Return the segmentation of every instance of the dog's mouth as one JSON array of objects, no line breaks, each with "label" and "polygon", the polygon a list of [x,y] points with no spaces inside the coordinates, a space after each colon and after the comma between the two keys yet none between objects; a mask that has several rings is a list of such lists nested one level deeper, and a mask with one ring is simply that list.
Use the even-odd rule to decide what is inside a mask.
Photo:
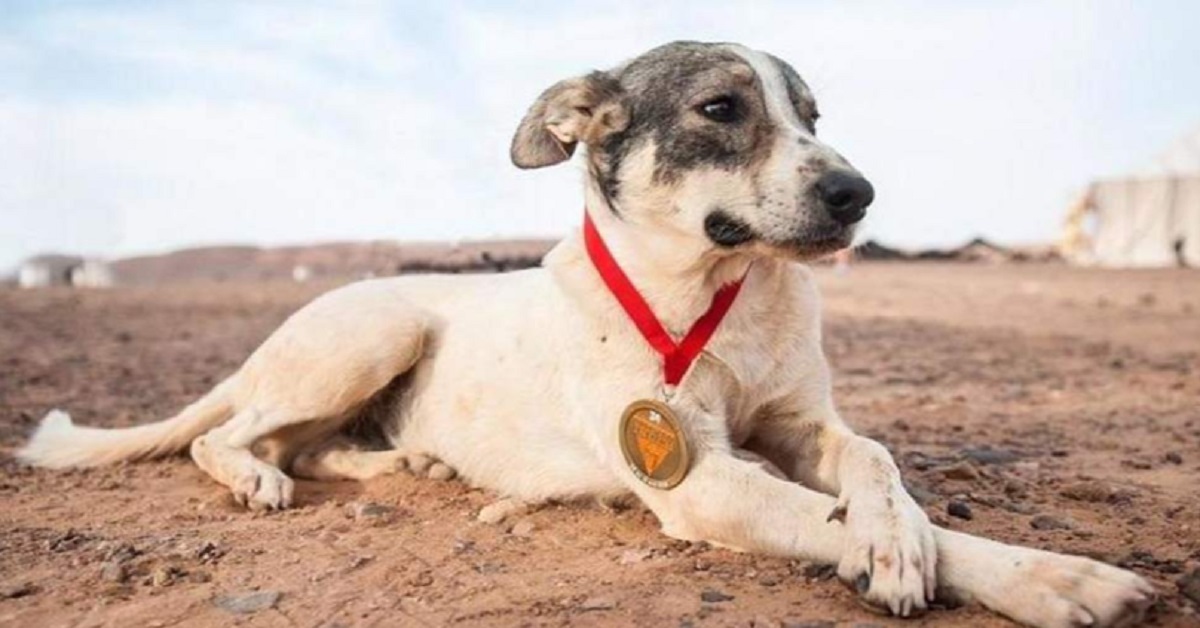
[{"label": "dog's mouth", "polygon": [[854,232],[853,228],[840,228],[832,230],[808,233],[776,243],[770,243],[770,247],[776,255],[799,261],[807,261],[824,257],[849,246],[853,243]]}]

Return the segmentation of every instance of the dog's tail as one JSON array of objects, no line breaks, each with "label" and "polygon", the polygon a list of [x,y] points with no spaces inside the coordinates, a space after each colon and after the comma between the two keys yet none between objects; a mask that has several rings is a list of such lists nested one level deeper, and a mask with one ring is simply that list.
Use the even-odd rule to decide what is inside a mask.
[{"label": "dog's tail", "polygon": [[230,392],[232,378],[224,381],[203,397],[189,405],[174,417],[159,422],[127,428],[105,429],[74,425],[68,413],[55,409],[46,415],[26,446],[17,453],[17,458],[27,464],[50,468],[89,467],[129,460],[152,458],[177,453],[188,447],[195,438],[230,418],[233,413]]}]

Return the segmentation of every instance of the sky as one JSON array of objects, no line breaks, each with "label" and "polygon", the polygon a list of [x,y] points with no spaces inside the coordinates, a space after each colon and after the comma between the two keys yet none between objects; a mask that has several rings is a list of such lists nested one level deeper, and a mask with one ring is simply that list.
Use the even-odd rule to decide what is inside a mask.
[{"label": "sky", "polygon": [[681,39],[740,42],[788,60],[813,88],[823,115],[817,133],[869,176],[878,192],[863,235],[901,246],[950,245],[980,235],[1007,243],[1050,242],[1072,197],[1091,179],[1136,171],[1178,137],[1200,126],[1200,2],[747,2],[611,0],[606,2],[158,1],[104,0],[78,1],[0,0],[0,271],[37,252],[56,251],[115,257],[217,243],[282,244],[338,240],[439,240],[562,235],[580,223],[580,169],[575,165],[520,172],[508,162],[508,144],[519,119],[541,90],[560,79],[611,66],[663,42]]}]

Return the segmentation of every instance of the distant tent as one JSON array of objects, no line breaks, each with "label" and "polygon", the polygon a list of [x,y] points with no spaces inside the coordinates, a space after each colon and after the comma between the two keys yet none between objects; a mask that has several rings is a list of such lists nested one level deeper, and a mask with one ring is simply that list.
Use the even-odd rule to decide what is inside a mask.
[{"label": "distant tent", "polygon": [[1073,263],[1117,267],[1158,267],[1184,265],[1200,268],[1200,128],[1171,146],[1141,171],[1127,177],[1094,181],[1069,210],[1059,247],[1064,256]]}]

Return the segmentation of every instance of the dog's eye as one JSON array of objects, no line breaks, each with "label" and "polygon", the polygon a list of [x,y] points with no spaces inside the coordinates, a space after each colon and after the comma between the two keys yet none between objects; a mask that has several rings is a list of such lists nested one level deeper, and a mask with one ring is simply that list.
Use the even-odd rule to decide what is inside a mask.
[{"label": "dog's eye", "polygon": [[735,98],[728,96],[722,96],[706,102],[699,106],[699,112],[705,117],[716,122],[727,123],[736,121],[740,115],[739,108]]}]

